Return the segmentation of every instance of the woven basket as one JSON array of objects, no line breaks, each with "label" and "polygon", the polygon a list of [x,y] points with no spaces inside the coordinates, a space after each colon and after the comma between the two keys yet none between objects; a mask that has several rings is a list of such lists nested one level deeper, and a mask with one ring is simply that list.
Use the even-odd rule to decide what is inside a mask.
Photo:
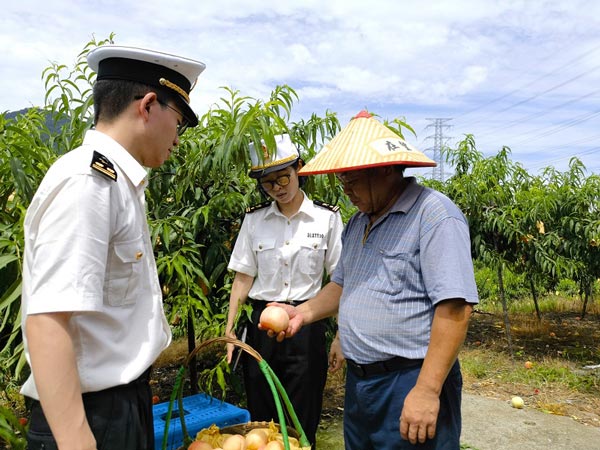
[{"label": "woven basket", "polygon": [[[245,435],[250,431],[257,428],[269,428],[270,422],[262,421],[254,421],[250,422],[232,425],[224,427],[219,430],[223,433],[234,434],[238,434]],[[293,428],[289,427],[287,429],[289,436],[299,439],[301,434]],[[275,424],[278,429],[279,429],[279,425]]]},{"label": "woven basket", "polygon": [[[220,432],[224,434],[236,434],[245,435],[249,432],[254,429],[261,428],[269,428],[271,422],[261,421],[253,421],[251,422],[236,424],[220,428]],[[289,427],[288,426],[287,431],[289,436],[298,440],[300,439],[300,433],[293,428]],[[305,447],[301,447],[302,450],[311,450],[310,445]],[[186,450],[186,446],[182,446],[176,450]],[[274,425],[279,429],[279,424]]]},{"label": "woven basket", "polygon": [[[299,440],[301,450],[310,450],[311,447],[298,420],[295,412],[283,387],[275,374],[257,351],[247,344],[236,339],[223,336],[207,340],[197,345],[184,362],[184,367],[188,367],[191,360],[199,351],[215,343],[229,343],[240,348],[258,361],[259,365],[271,387],[274,397],[275,402],[278,407],[279,420],[283,423],[285,422],[281,405],[281,399],[283,401],[288,413],[292,419],[295,428],[287,425],[283,428],[279,424],[275,424],[282,436],[285,449],[289,450],[289,436]],[[245,423],[227,426],[220,429],[223,433],[244,435],[251,430],[255,428],[269,428],[270,422],[249,422]],[[173,391],[177,390],[181,401],[182,390],[178,385]],[[184,446],[177,450],[184,450],[188,447]],[[184,416],[180,416],[180,420],[185,420]],[[170,400],[173,402],[174,397]],[[167,431],[165,428],[165,436]]]}]

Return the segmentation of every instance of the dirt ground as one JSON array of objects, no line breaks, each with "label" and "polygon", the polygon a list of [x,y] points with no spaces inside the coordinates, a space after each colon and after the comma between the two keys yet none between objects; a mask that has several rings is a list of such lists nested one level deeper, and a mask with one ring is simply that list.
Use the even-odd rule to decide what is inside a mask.
[{"label": "dirt ground", "polygon": [[[584,394],[571,389],[556,387],[550,382],[535,389],[525,380],[507,382],[503,378],[492,374],[482,377],[464,376],[463,423],[463,442],[477,450],[510,450],[520,448],[525,444],[529,450],[534,449],[578,450],[600,449],[600,369],[595,369],[597,383]],[[513,318],[511,331],[514,359],[510,357],[502,317],[476,312],[472,320],[463,352],[494,354],[508,363],[528,359],[539,362],[550,358],[568,362],[572,370],[589,373],[585,366],[600,364],[600,315],[590,315],[582,320],[577,314],[565,313],[547,316],[539,323],[535,317]],[[186,354],[185,345],[177,342],[158,360],[153,373],[153,391],[165,402],[172,391],[175,374]],[[343,413],[344,375],[342,371],[329,376],[324,397],[322,427],[339,427]],[[525,400],[525,408],[517,410],[509,405],[513,395],[520,395]],[[235,403],[240,399],[229,393],[228,401]]]},{"label": "dirt ground", "polygon": [[564,386],[561,380],[550,378],[555,373],[548,373],[548,379],[541,385],[532,386],[528,381],[526,376],[516,377],[518,381],[509,382],[501,377],[491,375],[481,378],[476,378],[464,372],[464,392],[495,399],[509,400],[515,395],[521,396],[530,407],[547,413],[569,417],[580,423],[596,427],[600,427],[600,368],[592,369],[588,368],[600,364],[600,314],[589,315],[582,320],[577,313],[560,313],[562,314],[544,315],[541,322],[532,316],[511,317],[511,331],[514,360],[510,357],[502,317],[486,314],[474,314],[462,354],[494,353],[506,361],[505,370],[516,365],[521,367],[527,359],[533,361],[534,365],[542,366],[553,361],[559,361],[566,364],[566,371],[587,376],[587,392],[578,391]]}]

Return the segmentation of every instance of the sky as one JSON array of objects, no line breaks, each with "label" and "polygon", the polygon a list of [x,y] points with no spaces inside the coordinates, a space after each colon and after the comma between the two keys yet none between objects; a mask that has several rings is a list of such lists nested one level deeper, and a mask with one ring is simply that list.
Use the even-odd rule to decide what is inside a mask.
[{"label": "sky", "polygon": [[[511,151],[511,159],[536,175],[549,165],[565,172],[572,157],[578,157],[590,173],[600,173],[600,1],[484,0],[260,0],[93,0],[15,0],[3,3],[0,18],[0,112],[43,105],[45,92],[41,72],[52,63],[73,65],[78,54],[93,37],[101,41],[114,32],[116,44],[150,48],[200,60],[207,65],[191,95],[191,106],[201,115],[228,95],[223,86],[239,91],[244,96],[265,100],[276,86],[286,84],[297,92],[299,99],[293,106],[292,121],[325,115],[326,111],[336,112],[343,128],[357,112],[365,108],[383,119],[404,119],[417,133],[405,138],[434,159],[436,144],[453,147],[468,134],[473,134],[479,152],[491,157],[506,145]],[[453,170],[444,161],[433,175],[447,177]]]}]

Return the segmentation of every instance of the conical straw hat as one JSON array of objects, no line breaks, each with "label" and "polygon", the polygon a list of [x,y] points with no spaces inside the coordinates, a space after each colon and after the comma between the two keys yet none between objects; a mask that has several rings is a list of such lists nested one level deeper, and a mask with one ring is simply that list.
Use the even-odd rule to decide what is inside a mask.
[{"label": "conical straw hat", "polygon": [[356,170],[378,166],[395,165],[403,165],[409,167],[434,167],[436,163],[414,147],[400,138],[397,134],[375,119],[367,111],[362,111],[327,144],[323,147],[321,151],[299,171],[299,175],[311,175]]}]

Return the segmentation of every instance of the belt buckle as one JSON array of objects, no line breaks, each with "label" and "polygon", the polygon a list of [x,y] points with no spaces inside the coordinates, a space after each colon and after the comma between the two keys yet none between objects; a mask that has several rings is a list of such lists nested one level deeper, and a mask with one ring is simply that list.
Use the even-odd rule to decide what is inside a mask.
[{"label": "belt buckle", "polygon": [[349,363],[353,368],[358,376],[360,377],[364,377],[366,376],[366,372],[364,368],[361,364],[359,364],[354,361],[349,361]]}]

